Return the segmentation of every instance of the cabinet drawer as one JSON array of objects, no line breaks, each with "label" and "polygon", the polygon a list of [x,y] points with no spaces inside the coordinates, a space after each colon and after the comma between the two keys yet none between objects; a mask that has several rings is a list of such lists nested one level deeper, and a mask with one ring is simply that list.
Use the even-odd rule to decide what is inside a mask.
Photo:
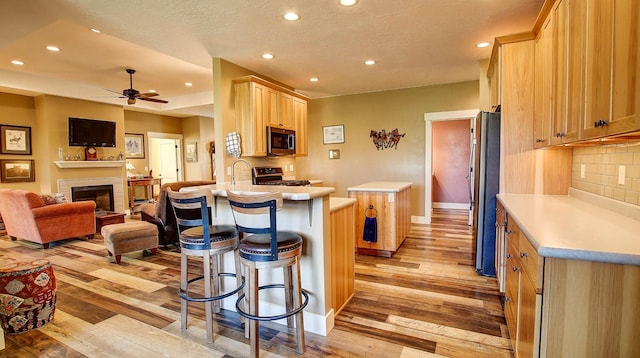
[{"label": "cabinet drawer", "polygon": [[538,254],[529,241],[524,235],[519,235],[519,251],[518,256],[521,262],[522,270],[534,286],[538,292],[541,288],[538,284],[538,277],[540,277],[542,273],[539,266],[541,262]]}]

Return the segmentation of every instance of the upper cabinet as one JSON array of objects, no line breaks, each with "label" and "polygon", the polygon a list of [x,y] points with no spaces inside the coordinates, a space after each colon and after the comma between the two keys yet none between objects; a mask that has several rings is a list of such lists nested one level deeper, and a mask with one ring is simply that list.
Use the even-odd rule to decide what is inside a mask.
[{"label": "upper cabinet", "polygon": [[[636,114],[639,102],[640,80],[637,75],[640,52],[638,44],[640,17],[640,2],[633,0],[602,1],[598,0],[556,0],[537,36],[536,43],[536,102],[534,134],[535,146],[556,145],[640,131],[640,119]],[[545,126],[549,127],[547,140]]]},{"label": "upper cabinet", "polygon": [[307,101],[305,97],[295,92],[254,76],[247,76],[233,80],[235,95],[236,129],[241,137],[241,150],[243,156],[266,156],[266,127],[270,126],[292,130],[296,130],[296,155],[305,157],[308,153],[307,146]]}]

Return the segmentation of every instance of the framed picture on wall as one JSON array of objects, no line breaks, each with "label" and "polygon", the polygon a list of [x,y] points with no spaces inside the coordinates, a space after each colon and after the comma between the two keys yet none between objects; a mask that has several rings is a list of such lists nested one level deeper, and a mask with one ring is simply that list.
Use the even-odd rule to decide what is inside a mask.
[{"label": "framed picture on wall", "polygon": [[323,144],[336,144],[345,142],[344,133],[344,125],[336,125],[332,126],[323,126]]},{"label": "framed picture on wall", "polygon": [[126,158],[139,159],[145,159],[144,134],[125,133],[125,150]]},{"label": "framed picture on wall", "polygon": [[185,155],[187,163],[188,162],[197,162],[197,143],[195,142],[193,143],[187,143],[186,146],[186,151]]},{"label": "framed picture on wall", "polygon": [[3,159],[0,162],[0,180],[2,183],[25,182],[35,182],[34,164],[34,160],[25,160]]},{"label": "framed picture on wall", "polygon": [[0,125],[0,139],[1,145],[0,154],[7,154],[30,155],[32,154],[31,145],[31,128],[28,127],[5,125]]}]

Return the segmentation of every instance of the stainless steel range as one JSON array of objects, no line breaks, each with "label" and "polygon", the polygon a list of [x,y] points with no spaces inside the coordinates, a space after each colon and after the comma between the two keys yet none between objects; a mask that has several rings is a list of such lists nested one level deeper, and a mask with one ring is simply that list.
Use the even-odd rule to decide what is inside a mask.
[{"label": "stainless steel range", "polygon": [[252,170],[253,185],[275,185],[298,186],[309,186],[311,181],[307,180],[283,180],[283,169],[280,167],[254,167]]}]

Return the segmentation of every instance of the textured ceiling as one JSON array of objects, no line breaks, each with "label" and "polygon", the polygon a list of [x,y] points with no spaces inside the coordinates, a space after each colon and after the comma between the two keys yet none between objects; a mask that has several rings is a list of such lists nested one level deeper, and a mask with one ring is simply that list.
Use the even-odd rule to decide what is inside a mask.
[{"label": "textured ceiling", "polygon": [[[478,61],[489,57],[491,48],[477,49],[474,44],[501,36],[531,30],[543,0],[360,0],[356,6],[347,8],[339,5],[337,0],[128,0],[23,0],[19,1],[0,1],[0,91],[29,94],[44,93],[126,105],[115,93],[129,87],[129,80],[124,68],[131,67],[138,70],[133,79],[134,88],[144,92],[155,88],[169,104],[160,104],[138,101],[132,108],[178,115],[213,115],[211,57],[219,57],[282,82],[313,98],[472,80],[479,77]],[[296,22],[287,22],[281,17],[288,10],[295,10],[302,18]],[[44,48],[51,43],[63,49],[57,53],[48,52]],[[263,52],[273,53],[275,58],[267,61],[261,58]],[[25,66],[15,66],[9,62],[14,59],[24,60]],[[367,59],[375,59],[378,64],[368,67],[362,63]],[[92,33],[89,28],[101,29],[101,34]],[[311,83],[309,77],[319,77],[319,82]],[[184,87],[186,81],[192,82],[194,87]]]}]

